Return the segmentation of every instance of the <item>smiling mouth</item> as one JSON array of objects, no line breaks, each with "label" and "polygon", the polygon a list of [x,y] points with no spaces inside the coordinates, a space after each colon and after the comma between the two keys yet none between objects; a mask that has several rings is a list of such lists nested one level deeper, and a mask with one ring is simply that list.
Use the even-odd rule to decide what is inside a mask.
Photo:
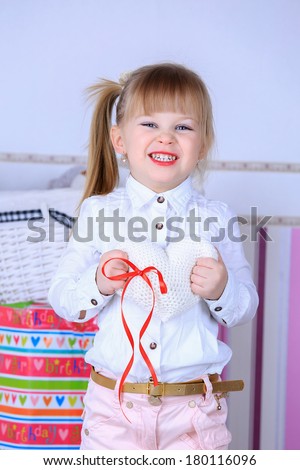
[{"label": "smiling mouth", "polygon": [[163,162],[169,162],[177,160],[179,158],[175,155],[169,154],[155,153],[151,153],[153,154],[149,154],[149,157],[156,161]]}]

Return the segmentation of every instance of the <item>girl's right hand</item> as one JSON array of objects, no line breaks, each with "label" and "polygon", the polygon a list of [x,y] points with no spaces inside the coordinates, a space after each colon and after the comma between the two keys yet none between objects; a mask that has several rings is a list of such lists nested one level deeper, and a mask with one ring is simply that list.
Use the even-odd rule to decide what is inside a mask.
[{"label": "girl's right hand", "polygon": [[[99,291],[103,295],[112,295],[118,289],[122,288],[126,281],[126,279],[117,281],[118,280],[111,280],[105,277],[102,273],[102,267],[106,261],[114,257],[128,259],[128,254],[120,250],[110,250],[101,256],[97,270],[96,277],[96,281]],[[124,261],[116,259],[112,259],[105,267],[105,274],[110,277],[126,273],[129,269],[129,266]]]}]

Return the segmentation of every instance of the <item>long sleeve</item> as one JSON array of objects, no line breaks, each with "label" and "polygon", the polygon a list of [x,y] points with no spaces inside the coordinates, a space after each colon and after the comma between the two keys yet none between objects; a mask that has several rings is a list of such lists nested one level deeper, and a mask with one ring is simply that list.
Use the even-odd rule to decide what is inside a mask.
[{"label": "long sleeve", "polygon": [[217,242],[215,244],[219,251],[222,257],[228,272],[228,281],[224,291],[220,298],[214,301],[206,301],[212,315],[218,322],[229,327],[246,323],[254,317],[258,306],[258,297],[256,288],[253,282],[250,266],[245,257],[241,239],[241,235],[236,216],[225,204],[222,206],[226,208],[225,213],[220,214],[221,220],[221,227],[216,238]]},{"label": "long sleeve", "polygon": [[[111,299],[114,296],[102,296],[98,289],[95,278],[97,268],[101,254],[97,249],[95,241],[98,233],[93,212],[93,207],[92,198],[85,200],[81,207],[80,214],[73,229],[72,236],[65,251],[62,256],[57,270],[52,280],[48,296],[49,302],[57,314],[69,321],[74,321],[79,322],[86,321],[98,314]],[[85,312],[84,318],[79,320],[80,312]]]}]

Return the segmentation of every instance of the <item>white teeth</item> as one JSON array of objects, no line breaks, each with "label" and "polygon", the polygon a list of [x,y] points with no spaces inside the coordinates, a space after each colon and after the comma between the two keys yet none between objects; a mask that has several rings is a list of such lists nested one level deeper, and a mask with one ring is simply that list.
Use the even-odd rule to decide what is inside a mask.
[{"label": "white teeth", "polygon": [[154,160],[161,161],[173,161],[177,159],[177,157],[176,156],[161,154],[151,154],[151,156]]}]

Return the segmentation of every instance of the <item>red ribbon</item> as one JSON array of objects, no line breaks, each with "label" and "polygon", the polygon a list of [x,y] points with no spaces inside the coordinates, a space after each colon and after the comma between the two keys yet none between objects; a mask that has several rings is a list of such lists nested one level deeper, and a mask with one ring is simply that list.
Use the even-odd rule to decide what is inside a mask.
[{"label": "red ribbon", "polygon": [[[120,382],[118,395],[119,397],[119,401],[121,404],[121,393],[124,382],[129,373],[134,361],[134,340],[125,318],[123,308],[123,299],[128,286],[132,279],[139,276],[148,284],[152,292],[152,308],[143,325],[140,331],[139,338],[139,350],[144,360],[147,365],[153,379],[154,386],[158,386],[158,379],[152,364],[141,343],[141,340],[151,320],[155,304],[155,293],[150,279],[148,277],[146,273],[153,272],[158,275],[160,292],[163,294],[167,294],[167,287],[161,272],[153,266],[146,267],[142,270],[138,269],[133,263],[126,259],[122,258],[114,257],[105,262],[102,267],[102,273],[107,279],[114,280],[122,280],[126,279],[121,296],[121,308],[122,322],[127,336],[132,348],[132,355],[122,375]],[[105,267],[112,259],[117,259],[126,263],[131,267],[133,271],[129,271],[123,274],[108,277],[105,273]]]}]

